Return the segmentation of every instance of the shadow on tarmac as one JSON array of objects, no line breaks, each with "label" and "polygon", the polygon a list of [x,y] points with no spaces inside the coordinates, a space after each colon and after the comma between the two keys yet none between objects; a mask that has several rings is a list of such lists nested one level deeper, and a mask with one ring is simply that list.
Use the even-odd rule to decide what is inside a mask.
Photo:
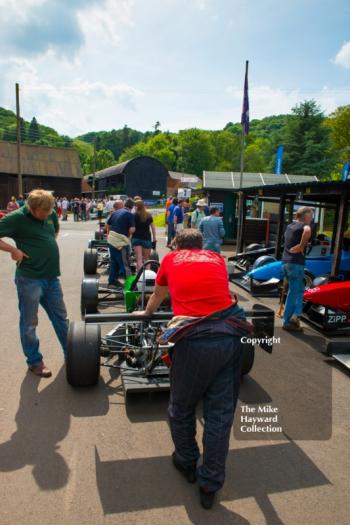
[{"label": "shadow on tarmac", "polygon": [[40,379],[31,373],[27,372],[22,383],[20,393],[20,404],[15,419],[18,428],[8,441],[0,444],[0,472],[19,470],[29,464],[33,466],[32,474],[38,486],[43,490],[55,490],[65,486],[69,476],[69,468],[63,457],[59,452],[59,444],[66,436],[70,428],[71,416],[81,417],[101,416],[107,414],[109,407],[108,390],[103,383],[96,388],[88,389],[74,390],[66,384],[65,371],[63,366],[57,376],[42,391],[38,390]]},{"label": "shadow on tarmac", "polygon": [[[101,461],[97,449],[95,455],[97,484],[104,513],[109,514],[132,512],[183,505],[192,523],[222,523],[249,524],[247,520],[218,504],[208,513],[200,509],[197,486],[187,484],[181,475],[174,470],[169,457],[159,457],[109,461]],[[301,449],[294,443],[290,441],[286,443],[243,448],[229,451],[227,463],[227,477],[224,487],[219,495],[220,501],[231,501],[247,498],[254,498],[269,525],[279,525],[283,524],[270,501],[269,494],[291,491],[330,484],[330,482]]]},{"label": "shadow on tarmac", "polygon": [[[148,394],[129,394],[125,405],[127,417],[131,423],[136,423],[162,421],[167,420],[167,413],[169,398],[169,392],[152,392]],[[239,400],[245,404],[264,404],[271,403],[272,399],[268,392],[261,387],[252,377],[246,376],[241,381],[239,396]],[[199,403],[200,412],[201,414],[201,403]]]}]

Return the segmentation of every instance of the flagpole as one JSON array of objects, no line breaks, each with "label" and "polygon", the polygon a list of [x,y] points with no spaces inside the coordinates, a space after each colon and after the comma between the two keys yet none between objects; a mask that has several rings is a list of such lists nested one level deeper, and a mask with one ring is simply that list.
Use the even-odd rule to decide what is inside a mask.
[{"label": "flagpole", "polygon": [[[241,142],[240,163],[240,180],[239,187],[241,190],[243,183],[244,163],[244,157],[245,137],[245,123],[241,122],[242,129],[241,138]],[[249,62],[250,61],[246,60],[245,73],[245,83],[247,82],[248,76],[248,68]],[[245,91],[246,89],[246,83],[244,89]],[[245,93],[244,91],[244,95],[245,97]]]},{"label": "flagpole", "polygon": [[240,149],[241,147],[240,154],[240,172],[239,187],[241,190],[243,183],[244,163],[244,154],[245,142],[245,138],[244,125],[242,125],[241,140]]},{"label": "flagpole", "polygon": [[[246,129],[247,125],[249,126],[249,120],[247,124],[247,118],[249,119],[249,106],[248,95],[248,66],[249,62],[247,59],[245,70],[245,78],[244,89],[243,104],[241,124],[242,127],[241,134],[240,168],[239,190],[238,207],[237,234],[236,245],[236,249],[237,253],[243,250],[243,237],[244,211],[243,207],[244,202],[242,189],[243,184],[244,164],[244,157],[245,139]],[[248,115],[246,112],[248,109]]]}]

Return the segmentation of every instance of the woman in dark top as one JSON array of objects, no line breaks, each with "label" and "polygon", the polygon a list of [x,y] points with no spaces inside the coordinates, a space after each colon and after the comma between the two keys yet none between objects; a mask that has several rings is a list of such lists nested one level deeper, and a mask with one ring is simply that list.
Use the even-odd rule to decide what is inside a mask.
[{"label": "woman in dark top", "polygon": [[135,231],[132,238],[132,245],[135,251],[137,270],[140,269],[144,261],[149,259],[152,247],[155,248],[156,238],[156,230],[153,221],[152,215],[146,210],[144,202],[141,200],[135,200]]}]

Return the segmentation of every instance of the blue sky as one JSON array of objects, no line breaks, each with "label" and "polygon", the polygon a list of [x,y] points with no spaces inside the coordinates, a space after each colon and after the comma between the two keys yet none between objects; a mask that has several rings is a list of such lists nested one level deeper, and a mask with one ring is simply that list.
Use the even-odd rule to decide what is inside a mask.
[{"label": "blue sky", "polygon": [[34,115],[42,122],[72,136],[92,130],[119,128],[125,124],[141,130],[150,129],[157,119],[161,122],[161,129],[174,131],[188,127],[220,129],[229,121],[238,121],[240,117],[245,59],[249,59],[250,109],[251,119],[288,112],[293,105],[307,98],[315,98],[327,113],[342,105],[350,103],[350,2],[341,0],[73,0],[0,0],[1,20],[0,43],[2,51],[0,58],[0,105],[14,110],[14,83],[20,82],[22,113],[27,120]]}]

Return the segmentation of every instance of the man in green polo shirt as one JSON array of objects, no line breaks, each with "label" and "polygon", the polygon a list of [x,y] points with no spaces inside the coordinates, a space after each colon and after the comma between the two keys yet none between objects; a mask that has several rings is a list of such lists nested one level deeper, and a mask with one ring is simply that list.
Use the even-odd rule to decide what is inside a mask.
[{"label": "man in green polo shirt", "polygon": [[[15,280],[18,295],[20,316],[20,338],[29,369],[35,374],[42,377],[51,377],[51,371],[45,366],[42,355],[39,350],[39,340],[36,334],[36,329],[38,322],[38,310],[40,305],[44,308],[55,330],[57,336],[65,354],[67,342],[68,324],[67,314],[60,282],[59,251],[56,239],[59,229],[58,219],[54,207],[54,199],[51,193],[37,188],[30,193],[24,206],[0,219],[0,250],[10,253],[17,266]],[[4,241],[3,237],[10,237],[15,241],[16,247]]]}]

